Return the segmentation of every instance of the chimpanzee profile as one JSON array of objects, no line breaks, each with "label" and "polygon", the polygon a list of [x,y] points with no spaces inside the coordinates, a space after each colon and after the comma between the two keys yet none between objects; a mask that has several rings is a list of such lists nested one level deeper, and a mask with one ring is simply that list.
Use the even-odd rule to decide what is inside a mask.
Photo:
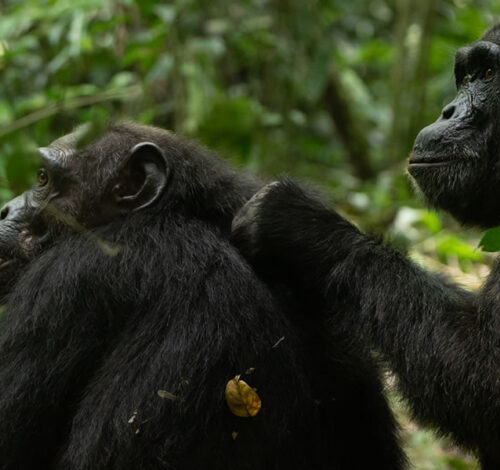
[{"label": "chimpanzee profile", "polygon": [[[228,240],[231,221],[238,209],[258,190],[258,184],[232,171],[205,149],[162,130],[134,124],[114,124],[93,143],[82,145],[89,136],[81,129],[40,150],[42,162],[37,185],[0,210],[0,296],[6,307],[0,326],[0,469],[137,470],[174,469],[253,470],[316,469],[353,470],[373,468],[400,470],[405,460],[396,440],[396,428],[373,360],[349,334],[324,339],[321,330],[304,319],[322,306],[301,299],[285,286],[263,284]],[[255,387],[262,401],[262,409],[253,419],[233,416],[225,401],[225,383],[240,373],[250,387]]]},{"label": "chimpanzee profile", "polygon": [[[458,443],[478,453],[484,470],[500,470],[500,265],[498,261],[479,294],[468,292],[440,276],[423,270],[397,251],[363,234],[349,222],[288,180],[263,188],[246,206],[234,221],[234,240],[261,272],[272,269],[273,276],[287,281],[307,299],[328,305],[320,315],[309,313],[309,323],[319,325],[329,324],[336,337],[350,335],[371,343],[389,363],[397,376],[400,388],[409,401],[415,416],[423,422],[434,425],[443,433],[452,435]],[[431,205],[447,210],[462,223],[490,227],[500,224],[500,25],[496,25],[484,33],[479,41],[458,51],[455,60],[455,73],[458,95],[444,110],[438,120],[418,133],[409,161],[409,172]]]}]

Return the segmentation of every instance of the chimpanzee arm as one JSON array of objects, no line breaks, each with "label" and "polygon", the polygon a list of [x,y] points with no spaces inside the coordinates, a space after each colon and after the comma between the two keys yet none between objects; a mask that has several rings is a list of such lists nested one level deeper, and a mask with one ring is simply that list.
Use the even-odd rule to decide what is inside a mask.
[{"label": "chimpanzee arm", "polygon": [[384,354],[398,377],[401,390],[409,400],[416,415],[425,422],[436,424],[445,433],[451,432],[461,444],[480,450],[485,464],[497,469],[500,455],[500,267],[495,268],[480,296],[476,296],[417,266],[400,253],[365,235],[335,212],[328,209],[291,182],[283,182],[268,187],[244,208],[234,221],[234,241],[254,262],[261,272],[287,279],[306,295],[321,297],[327,304],[333,328],[346,328],[352,335],[365,337]]}]

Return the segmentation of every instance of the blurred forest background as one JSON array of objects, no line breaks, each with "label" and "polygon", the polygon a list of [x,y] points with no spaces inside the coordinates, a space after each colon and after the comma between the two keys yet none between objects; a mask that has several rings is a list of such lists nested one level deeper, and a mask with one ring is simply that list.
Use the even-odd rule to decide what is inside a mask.
[{"label": "blurred forest background", "polygon": [[[118,0],[0,0],[0,204],[32,183],[37,168],[36,149],[69,131],[80,122],[125,118],[169,128],[214,148],[240,168],[268,178],[284,173],[321,184],[337,207],[365,230],[383,233],[426,267],[443,271],[474,288],[488,272],[491,258],[476,248],[480,233],[463,230],[447,217],[427,210],[412,191],[405,174],[406,159],[418,130],[438,117],[441,108],[454,97],[453,54],[457,47],[476,40],[484,29],[500,19],[500,0],[475,0],[179,0],[174,2]],[[460,453],[445,440],[437,440],[430,431],[420,429],[408,419],[403,406],[395,396],[394,405],[402,421],[409,455],[416,469],[476,469],[473,459]]]}]

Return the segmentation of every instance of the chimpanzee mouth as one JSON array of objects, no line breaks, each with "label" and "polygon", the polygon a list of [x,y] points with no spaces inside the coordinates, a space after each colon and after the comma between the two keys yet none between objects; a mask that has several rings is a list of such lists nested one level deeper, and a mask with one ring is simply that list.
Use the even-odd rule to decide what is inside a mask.
[{"label": "chimpanzee mouth", "polygon": [[436,167],[445,166],[456,162],[458,159],[442,159],[434,158],[427,156],[423,156],[416,154],[412,153],[408,160],[408,169],[417,168],[432,168]]}]

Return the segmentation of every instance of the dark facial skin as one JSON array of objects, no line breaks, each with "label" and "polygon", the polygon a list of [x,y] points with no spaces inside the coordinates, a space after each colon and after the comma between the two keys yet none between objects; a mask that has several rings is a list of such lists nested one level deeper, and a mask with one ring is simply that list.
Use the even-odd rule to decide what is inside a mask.
[{"label": "dark facial skin", "polygon": [[[84,231],[98,226],[130,211],[139,209],[154,202],[164,189],[168,172],[166,161],[161,151],[155,144],[144,142],[131,149],[129,158],[124,159],[123,164],[118,164],[112,156],[99,162],[99,169],[95,168],[95,159],[89,157],[100,146],[99,141],[82,149],[78,149],[78,141],[85,129],[79,128],[75,132],[53,142],[50,146],[39,149],[41,165],[37,175],[37,184],[5,205],[0,211],[0,305],[6,301],[6,297],[23,270],[24,266],[57,241],[75,231]],[[92,188],[104,188],[102,194],[96,195]]]},{"label": "dark facial skin", "polygon": [[4,300],[10,289],[15,283],[25,265],[39,253],[49,240],[50,236],[43,221],[43,206],[48,203],[56,196],[57,192],[53,190],[54,186],[50,179],[53,175],[52,170],[47,170],[49,163],[45,161],[38,173],[38,184],[26,192],[7,203],[0,211],[0,304]]},{"label": "dark facial skin", "polygon": [[11,287],[15,282],[22,268],[30,256],[33,250],[33,238],[28,230],[26,220],[30,217],[25,213],[30,210],[24,196],[19,196],[13,200],[1,210],[0,215],[1,220],[0,239],[0,305],[4,297],[9,291]]},{"label": "dark facial skin", "polygon": [[496,182],[500,179],[500,46],[496,42],[496,34],[491,33],[472,45],[459,49],[456,54],[454,71],[458,92],[456,98],[444,108],[438,120],[425,128],[418,134],[410,157],[408,170],[430,203],[449,212],[464,224],[471,224],[487,227],[498,225],[500,221],[500,212],[497,208],[500,195],[500,188]]}]

